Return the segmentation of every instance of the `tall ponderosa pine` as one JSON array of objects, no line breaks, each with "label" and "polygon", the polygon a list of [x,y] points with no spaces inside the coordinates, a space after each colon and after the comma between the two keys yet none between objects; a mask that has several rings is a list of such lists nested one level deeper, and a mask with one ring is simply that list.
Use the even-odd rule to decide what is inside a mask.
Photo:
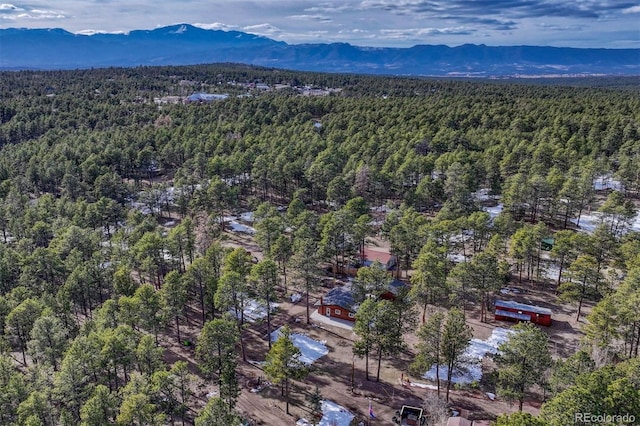
[{"label": "tall ponderosa pine", "polygon": [[453,308],[448,312],[446,321],[443,327],[441,342],[442,352],[442,358],[447,369],[447,376],[446,399],[449,402],[449,394],[452,381],[452,376],[455,369],[459,368],[461,359],[472,337],[472,328],[466,324],[465,315],[457,309]]},{"label": "tall ponderosa pine", "polygon": [[596,292],[597,286],[603,282],[603,278],[598,269],[597,262],[593,256],[587,255],[581,255],[573,262],[569,268],[570,281],[562,283],[558,289],[559,295],[562,300],[569,302],[573,302],[578,304],[576,321],[580,320],[583,302],[587,299],[599,296]]},{"label": "tall ponderosa pine", "polygon": [[318,264],[320,260],[317,244],[312,238],[300,238],[295,240],[294,245],[294,254],[291,259],[292,268],[295,270],[295,276],[298,281],[297,286],[302,292],[304,296],[306,308],[306,322],[310,325],[310,294],[319,284],[319,279],[320,271]]},{"label": "tall ponderosa pine", "polygon": [[410,297],[422,306],[422,323],[425,323],[426,317],[426,313],[428,305],[440,302],[446,294],[446,266],[447,260],[434,242],[430,240],[423,248],[413,264],[414,272],[411,277],[411,282]]},{"label": "tall ponderosa pine", "polygon": [[421,376],[426,371],[430,369],[432,365],[436,365],[436,374],[437,392],[440,396],[440,366],[443,362],[442,345],[443,328],[445,321],[445,315],[440,312],[436,312],[430,317],[428,321],[421,326],[417,333],[419,340],[416,347],[417,353],[415,360],[411,365],[411,370],[416,374]]},{"label": "tall ponderosa pine", "polygon": [[238,341],[238,335],[236,326],[234,321],[226,318],[217,318],[206,323],[201,332],[196,349],[196,355],[200,362],[199,367],[205,373],[211,375],[212,378],[216,377],[220,378],[222,374],[222,368],[227,359],[233,359],[235,356],[235,346]]},{"label": "tall ponderosa pine", "polygon": [[244,312],[247,296],[247,284],[244,278],[237,272],[232,271],[224,273],[220,280],[215,296],[215,303],[222,311],[231,311],[236,323],[242,351],[243,360],[246,360],[244,345],[242,334],[244,322]]},{"label": "tall ponderosa pine", "polygon": [[499,353],[496,359],[498,366],[498,394],[509,401],[518,401],[520,411],[522,411],[526,393],[532,385],[542,385],[546,371],[551,365],[552,361],[548,345],[548,336],[534,325],[530,323],[520,323],[513,328],[515,332],[509,336],[508,340],[499,346]]},{"label": "tall ponderosa pine", "polygon": [[278,283],[278,275],[277,266],[275,262],[269,259],[266,259],[254,265],[251,270],[250,277],[251,282],[255,284],[255,290],[258,297],[266,305],[267,323],[267,336],[269,344],[269,348],[271,348],[271,314],[272,304],[276,297],[276,287]]},{"label": "tall ponderosa pine", "polygon": [[285,325],[280,330],[280,335],[268,353],[266,359],[264,370],[267,376],[274,384],[282,384],[282,394],[286,400],[286,413],[289,414],[289,404],[290,400],[289,385],[291,380],[299,380],[303,378],[307,375],[307,369],[303,362],[300,360],[301,352],[293,343],[291,336],[291,330]]},{"label": "tall ponderosa pine", "polygon": [[166,275],[163,287],[160,291],[165,311],[168,316],[174,320],[178,342],[181,342],[180,327],[180,318],[185,317],[184,313],[188,296],[185,281],[181,275],[176,271],[171,271]]},{"label": "tall ponderosa pine", "polygon": [[28,349],[34,359],[42,362],[47,363],[53,367],[54,371],[58,371],[59,361],[63,355],[67,342],[67,338],[68,332],[61,321],[57,317],[50,315],[45,315],[36,319],[30,333],[31,340],[28,343]]},{"label": "tall ponderosa pine", "polygon": [[103,385],[97,385],[92,395],[81,408],[80,412],[81,426],[101,426],[113,423],[117,412],[117,398],[115,394],[110,393],[108,388]]},{"label": "tall ponderosa pine", "polygon": [[206,405],[198,415],[195,420],[195,426],[234,426],[240,424],[241,420],[238,414],[234,411],[230,411],[226,403],[220,398],[210,398]]}]

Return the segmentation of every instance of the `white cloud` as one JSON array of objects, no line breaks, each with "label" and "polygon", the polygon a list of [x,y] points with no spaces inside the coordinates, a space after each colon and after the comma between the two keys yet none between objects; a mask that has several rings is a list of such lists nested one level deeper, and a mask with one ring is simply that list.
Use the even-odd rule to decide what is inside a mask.
[{"label": "white cloud", "polygon": [[288,18],[298,20],[308,21],[325,22],[330,22],[333,20],[332,19],[326,16],[320,15],[312,15],[304,14],[302,15],[292,15],[288,16]]},{"label": "white cloud", "polygon": [[0,11],[24,11],[25,9],[19,7],[12,4],[8,4],[5,3],[1,4],[0,5]]},{"label": "white cloud", "polygon": [[474,29],[461,26],[459,27],[431,28],[419,28],[397,29],[384,29],[380,30],[380,33],[390,39],[409,39],[423,36],[446,35],[467,35],[477,32]]},{"label": "white cloud", "polygon": [[538,23],[537,26],[546,30],[561,31],[581,31],[585,28],[584,27],[579,25],[561,25],[545,23]]},{"label": "white cloud", "polygon": [[267,23],[260,24],[252,25],[243,27],[243,30],[251,33],[262,34],[272,34],[281,33],[282,31],[281,29],[271,24]]},{"label": "white cloud", "polygon": [[206,24],[202,23],[198,23],[192,24],[195,26],[203,29],[212,30],[222,30],[226,31],[238,29],[238,25],[228,25],[223,23],[217,22],[213,22],[215,23]]},{"label": "white cloud", "polygon": [[89,29],[83,29],[85,30],[76,31],[75,34],[81,35],[85,35],[89,36],[97,34],[126,34],[125,32],[121,31],[116,31],[112,32],[104,31]]},{"label": "white cloud", "polygon": [[[158,0],[14,0],[0,0],[0,21],[5,26],[54,28],[62,27],[71,32],[86,34],[101,32],[126,32],[181,23],[188,23],[204,29],[244,31],[292,43],[315,41],[328,43],[342,41],[361,46],[382,47],[408,47],[414,44],[436,44],[457,45],[463,43],[475,43],[481,36],[483,43],[492,45],[534,44],[576,47],[638,47],[638,17],[640,13],[639,0],[581,0],[574,2],[559,0],[479,0],[475,1],[455,0],[291,0],[189,0],[181,2]],[[616,25],[601,25],[606,21]]]},{"label": "white cloud", "polygon": [[329,31],[323,30],[316,30],[312,31],[308,31],[301,33],[283,33],[278,36],[282,39],[286,39],[293,38],[301,41],[316,40],[324,40],[329,33]]},{"label": "white cloud", "polygon": [[332,3],[324,3],[316,6],[311,7],[303,9],[305,12],[316,13],[320,12],[321,13],[330,13],[343,12],[352,9],[352,7],[346,4],[340,5],[336,5]]},{"label": "white cloud", "polygon": [[18,15],[18,18],[23,19],[43,20],[50,19],[63,19],[67,17],[63,13],[56,11],[33,10],[29,13],[25,13]]},{"label": "white cloud", "polygon": [[[11,4],[0,4],[0,11],[9,11],[9,13],[4,13],[0,14],[0,18],[7,20],[17,21],[22,20],[28,21],[37,20],[45,20],[52,19],[54,20],[66,18],[64,11],[37,9],[32,9],[28,11],[24,9]],[[10,12],[22,12],[15,14]]]}]

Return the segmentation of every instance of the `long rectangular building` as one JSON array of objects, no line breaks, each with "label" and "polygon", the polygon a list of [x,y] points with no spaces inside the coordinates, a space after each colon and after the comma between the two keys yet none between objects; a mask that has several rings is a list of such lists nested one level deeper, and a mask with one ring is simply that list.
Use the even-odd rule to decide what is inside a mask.
[{"label": "long rectangular building", "polygon": [[528,321],[536,324],[548,326],[552,325],[552,311],[547,308],[512,301],[498,300],[495,303],[495,320],[516,321]]}]

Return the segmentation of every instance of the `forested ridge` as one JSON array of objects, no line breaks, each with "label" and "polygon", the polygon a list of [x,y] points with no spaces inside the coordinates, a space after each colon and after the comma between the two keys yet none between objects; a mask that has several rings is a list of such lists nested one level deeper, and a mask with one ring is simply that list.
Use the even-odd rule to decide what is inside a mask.
[{"label": "forested ridge", "polygon": [[[631,228],[640,189],[640,88],[633,79],[595,80],[594,86],[404,78],[294,72],[238,65],[43,71],[0,72],[0,425],[165,424],[170,421],[203,425],[234,424],[240,387],[234,370],[245,356],[246,329],[242,319],[220,314],[240,307],[245,293],[268,304],[288,293],[287,284],[307,295],[317,289],[323,266],[337,269],[357,258],[367,238],[376,235],[388,241],[399,262],[398,276],[412,275],[406,302],[421,311],[428,306],[461,308],[447,318],[452,321],[476,305],[484,322],[492,295],[510,280],[548,286],[550,295],[578,307],[577,320],[585,303],[592,307],[581,325],[586,337],[581,351],[547,369],[543,387],[552,397],[539,414],[546,424],[567,424],[566,413],[576,406],[605,414],[640,413],[640,318],[635,307],[640,293],[640,235]],[[247,210],[255,211],[256,242],[265,258],[258,260],[242,249],[229,249],[226,216]],[[201,370],[189,369],[186,362],[163,362],[163,347],[170,338],[180,340],[181,324],[203,328],[194,353]],[[556,243],[545,263],[560,268],[558,279],[545,279],[538,242],[552,236]],[[160,102],[165,97],[185,98],[195,92],[229,94],[227,99],[206,103]],[[194,383],[214,384],[219,393],[205,407],[192,396]],[[597,209],[602,221],[591,234],[578,232],[580,216]],[[499,380],[498,394],[522,404],[526,392]],[[406,345],[385,347],[377,341],[378,380],[381,359],[407,349]],[[505,209],[494,221],[481,208],[499,197]],[[620,183],[615,191],[594,189],[593,182],[603,175]],[[374,224],[371,208],[387,205],[390,212],[381,223]],[[332,89],[323,96],[302,96],[297,87]],[[273,382],[302,379],[296,372],[276,371]],[[454,264],[447,255],[461,249],[470,262]],[[393,315],[383,303],[364,313]],[[375,340],[364,352],[354,347],[357,356],[374,355]],[[385,281],[358,275],[361,283]],[[456,235],[472,235],[461,247]],[[395,340],[402,341],[403,326],[398,328]],[[475,197],[483,188],[490,200]],[[268,85],[271,90],[257,90],[256,83]]]}]

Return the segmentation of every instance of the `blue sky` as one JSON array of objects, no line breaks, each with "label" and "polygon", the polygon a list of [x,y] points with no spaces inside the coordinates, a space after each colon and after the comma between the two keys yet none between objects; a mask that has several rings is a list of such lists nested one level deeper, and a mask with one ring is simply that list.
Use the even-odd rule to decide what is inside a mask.
[{"label": "blue sky", "polygon": [[492,45],[532,45],[623,48],[640,46],[640,0],[358,0],[312,1],[277,0],[49,0],[10,0],[0,4],[0,28],[20,27],[31,28],[63,28],[72,32],[125,32],[135,29],[149,29],[179,23],[189,23],[205,28],[244,31],[291,43],[326,42],[347,42],[355,45],[405,47],[417,44],[443,44],[454,46],[469,43]]}]

